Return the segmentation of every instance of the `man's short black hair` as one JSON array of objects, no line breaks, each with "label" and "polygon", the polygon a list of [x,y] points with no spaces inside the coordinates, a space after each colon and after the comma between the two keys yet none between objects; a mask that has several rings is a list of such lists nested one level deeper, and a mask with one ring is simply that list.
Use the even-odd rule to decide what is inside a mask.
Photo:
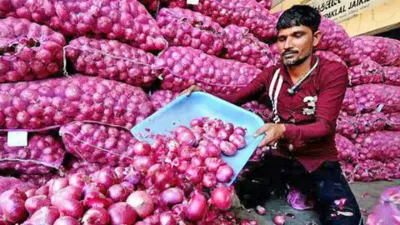
[{"label": "man's short black hair", "polygon": [[289,28],[295,26],[299,26],[301,25],[309,27],[312,31],[313,33],[317,31],[319,27],[321,19],[321,16],[319,12],[315,9],[310,6],[306,5],[294,5],[289,9],[283,12],[283,13],[279,18],[276,27],[277,30]]}]

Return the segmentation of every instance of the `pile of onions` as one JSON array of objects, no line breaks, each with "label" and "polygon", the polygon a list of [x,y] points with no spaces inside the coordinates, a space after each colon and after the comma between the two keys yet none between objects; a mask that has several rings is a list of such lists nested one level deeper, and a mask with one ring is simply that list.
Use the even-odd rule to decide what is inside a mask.
[{"label": "pile of onions", "polygon": [[360,64],[350,67],[349,68],[350,83],[353,85],[356,85],[372,83],[383,83],[384,78],[384,74],[383,67],[374,61],[373,61],[369,59],[364,59]]},{"label": "pile of onions", "polygon": [[60,169],[63,163],[65,151],[63,150],[61,142],[53,136],[49,134],[35,134],[29,137],[28,144],[27,146],[17,147],[10,147],[7,143],[7,135],[0,135],[0,170],[10,170],[32,175],[33,174],[46,174],[55,169]]},{"label": "pile of onions", "polygon": [[149,96],[149,97],[154,109],[157,110],[161,109],[163,107],[169,103],[176,98],[179,94],[178,92],[174,92],[169,90],[158,90],[154,92]]},{"label": "pile of onions", "polygon": [[259,148],[259,147],[255,150],[253,154],[249,160],[249,161],[256,162],[260,161],[264,156],[266,153],[271,151],[271,147],[267,146],[266,146]]},{"label": "pile of onions", "polygon": [[22,181],[22,180],[12,177],[6,177],[0,176],[0,194],[8,190],[16,188],[19,190],[24,192],[35,188],[35,187],[36,186],[31,183]]},{"label": "pile of onions", "polygon": [[361,133],[367,133],[377,131],[381,131],[385,129],[390,122],[388,118],[385,114],[378,112],[372,112],[370,113],[366,113],[360,114],[356,116],[348,116],[340,115],[337,122],[337,127],[336,131],[341,134],[349,138],[354,139]]},{"label": "pile of onions", "polygon": [[352,44],[352,53],[350,59],[350,63],[353,65],[358,64],[364,59],[369,58],[381,65],[392,66],[400,66],[400,41],[393,39],[381,37],[371,36],[356,36],[351,38]]},{"label": "pile of onions", "polygon": [[193,10],[200,12],[204,15],[209,16],[215,21],[219,23],[222,26],[226,26],[232,24],[248,28],[254,35],[262,41],[268,41],[277,35],[275,26],[278,18],[274,16],[266,9],[255,0],[201,0],[198,5],[193,6]]},{"label": "pile of onions", "polygon": [[270,0],[256,0],[257,2],[265,8],[269,10],[270,8],[271,10],[272,2],[271,0]]},{"label": "pile of onions", "polygon": [[225,31],[219,24],[215,22],[209,17],[205,16],[200,13],[191,11],[192,10],[177,8],[163,8],[157,15],[157,22],[163,35],[172,46],[186,46],[198,49],[210,55],[219,55],[224,46]]},{"label": "pile of onions", "polygon": [[346,66],[347,66],[343,59],[341,57],[330,51],[326,51],[318,50],[313,53],[317,56],[319,56],[321,58],[328,59],[326,60],[338,62]]},{"label": "pile of onions", "polygon": [[344,99],[342,105],[341,110],[345,112],[350,115],[355,115],[359,112],[359,108],[358,108],[355,96],[355,92],[354,92],[353,88],[347,88],[346,91]]},{"label": "pile of onions", "polygon": [[275,58],[272,52],[267,44],[262,42],[256,38],[253,34],[249,33],[249,29],[245,27],[241,27],[234,25],[230,25],[224,28],[226,35],[224,40],[225,44],[224,43],[225,52],[221,55],[223,58],[236,60],[245,63],[256,66],[257,68],[262,69],[269,67],[276,64]]},{"label": "pile of onions", "polygon": [[144,6],[136,0],[121,1],[117,0],[113,0],[105,1],[100,4],[95,0],[71,1],[56,0],[52,1],[22,1],[17,4],[12,4],[8,1],[1,4],[0,16],[11,16],[21,18],[25,18],[38,23],[47,25],[51,28],[59,31],[67,37],[92,36],[125,42],[127,42],[146,51],[158,51],[167,47],[167,42],[163,37],[155,21],[147,11]]},{"label": "pile of onions", "polygon": [[336,134],[335,137],[335,141],[339,156],[337,157],[341,160],[348,162],[357,162],[358,160],[358,151],[354,144],[348,139],[347,138],[340,135],[341,134]]},{"label": "pile of onions", "polygon": [[[134,155],[131,165],[112,168],[107,166],[92,172],[78,169],[83,165],[91,166],[72,159],[67,167],[81,171],[76,173],[68,172],[66,177],[55,177],[37,188],[31,187],[23,192],[18,189],[7,190],[1,195],[0,208],[6,222],[19,223],[26,225],[41,224],[95,224],[110,225],[125,224],[129,225],[140,224],[157,224],[176,225],[178,221],[211,224],[215,222],[219,224],[234,225],[238,222],[232,213],[228,211],[232,204],[233,188],[224,186],[232,179],[234,172],[230,166],[223,162],[220,154],[226,154],[226,148],[233,148],[235,152],[245,147],[246,143],[244,137],[246,133],[245,129],[218,119],[204,118],[196,118],[190,122],[190,127],[180,126],[173,130],[171,136],[155,135],[155,140],[153,144],[135,141],[132,148],[128,146],[126,152],[130,152]],[[75,132],[77,138],[83,139],[94,146],[99,146],[101,142],[106,146],[110,143],[129,142],[124,136],[130,134],[115,127],[105,127],[101,124],[76,122],[66,126],[70,132]],[[91,150],[92,156],[85,154],[85,156],[94,158],[100,154],[95,150]],[[101,164],[108,164],[113,161],[111,154],[101,158],[108,158],[109,162],[101,162]],[[75,148],[82,151],[82,145]],[[118,150],[119,145],[113,146]]]},{"label": "pile of onions", "polygon": [[[78,157],[73,157],[71,156],[65,163],[65,168],[67,176],[70,174],[78,173],[87,174],[87,175],[95,172],[99,170],[105,166],[98,163],[91,163],[82,159]],[[65,142],[64,145],[66,145]]]},{"label": "pile of onions", "polygon": [[142,151],[143,144],[137,143],[138,142],[130,132],[129,130],[123,127],[116,126],[92,122],[73,122],[60,127],[60,136],[62,136],[66,151],[77,157],[82,159],[90,163],[97,163],[110,166],[127,165],[132,164],[135,156],[148,156],[150,153],[150,145],[147,143],[148,149],[147,151]]},{"label": "pile of onions", "polygon": [[361,85],[353,87],[358,108],[363,112],[370,112],[374,111],[381,105],[383,105],[381,112],[387,113],[391,113],[400,112],[400,86],[394,86],[382,84],[364,84],[366,85]]},{"label": "pile of onions", "polygon": [[384,68],[383,66],[384,76],[384,83],[390,85],[400,86],[400,67],[392,66],[385,66]]},{"label": "pile of onions", "polygon": [[152,114],[153,110],[152,106],[146,94],[142,89],[118,82],[95,77],[80,76],[78,74],[71,77],[67,77],[48,80],[2,84],[0,87],[0,127],[12,129],[20,128],[33,129],[44,128],[56,125],[64,125],[72,121],[76,121],[89,120],[123,126],[129,129],[142,120]]},{"label": "pile of onions", "polygon": [[400,131],[400,113],[391,113],[393,114],[389,114],[388,117],[387,129],[393,131]]},{"label": "pile of onions", "polygon": [[1,51],[0,56],[0,83],[23,81],[28,81],[42,79],[57,75],[61,71],[63,60],[63,47],[65,44],[65,39],[63,35],[52,30],[48,27],[33,23],[25,19],[18,19],[9,17],[5,19],[0,19],[0,26],[3,31],[0,35],[2,42],[0,46]]},{"label": "pile of onions", "polygon": [[352,53],[352,42],[349,36],[342,26],[334,21],[328,18],[322,17],[321,22],[319,28],[321,32],[321,40],[315,50],[319,50],[330,51],[339,56],[345,61],[348,61]]},{"label": "pile of onions", "polygon": [[75,71],[86,75],[97,76],[107,79],[118,81],[139,87],[148,88],[152,85],[157,75],[151,70],[151,66],[155,61],[155,57],[151,54],[127,44],[125,44],[115,40],[101,40],[84,37],[79,37],[79,38],[71,40],[66,48],[66,57],[71,61]]},{"label": "pile of onions", "polygon": [[243,87],[252,81],[261,71],[257,68],[253,66],[232,60],[221,59],[207,54],[200,50],[189,47],[170,47],[157,58],[153,69],[161,70],[163,75],[161,87],[175,92],[179,92],[195,84],[206,91],[213,94],[230,94],[236,92]]},{"label": "pile of onions", "polygon": [[241,107],[258,115],[266,122],[271,122],[273,117],[272,112],[266,105],[257,101],[251,101],[242,105]]},{"label": "pile of onions", "polygon": [[355,146],[359,149],[359,156],[361,160],[367,159],[384,160],[388,159],[392,159],[400,157],[400,136],[399,132],[387,131],[377,131],[379,132],[374,132],[360,135],[356,138],[356,142]]}]

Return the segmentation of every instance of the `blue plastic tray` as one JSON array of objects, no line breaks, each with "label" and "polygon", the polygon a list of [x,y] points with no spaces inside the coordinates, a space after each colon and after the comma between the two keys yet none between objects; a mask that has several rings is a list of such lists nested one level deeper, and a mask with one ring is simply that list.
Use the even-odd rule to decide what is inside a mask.
[{"label": "blue plastic tray", "polygon": [[247,145],[244,149],[239,150],[235,156],[231,157],[222,156],[224,161],[232,167],[235,173],[234,177],[229,184],[230,185],[233,183],[237,175],[245,165],[261,141],[263,134],[255,139],[253,136],[257,129],[261,127],[264,123],[262,119],[256,115],[235,105],[206,93],[200,92],[194,92],[188,97],[182,95],[138,124],[131,130],[132,134],[138,139],[142,141],[147,141],[151,143],[153,140],[148,134],[171,134],[170,132],[180,125],[189,126],[192,119],[203,117],[217,118],[222,120],[225,122],[230,122],[237,126],[241,126],[247,129],[246,135],[245,137]]}]

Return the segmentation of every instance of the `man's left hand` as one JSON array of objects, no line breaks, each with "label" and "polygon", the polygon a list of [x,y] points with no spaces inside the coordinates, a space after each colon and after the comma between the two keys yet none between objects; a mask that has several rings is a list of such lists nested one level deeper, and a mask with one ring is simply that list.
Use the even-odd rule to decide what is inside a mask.
[{"label": "man's left hand", "polygon": [[286,130],[284,124],[277,124],[271,123],[267,123],[262,126],[262,127],[258,129],[254,135],[254,137],[257,137],[263,133],[267,134],[264,137],[258,147],[262,147],[268,145],[272,146],[276,144],[279,139],[282,138],[285,131]]}]

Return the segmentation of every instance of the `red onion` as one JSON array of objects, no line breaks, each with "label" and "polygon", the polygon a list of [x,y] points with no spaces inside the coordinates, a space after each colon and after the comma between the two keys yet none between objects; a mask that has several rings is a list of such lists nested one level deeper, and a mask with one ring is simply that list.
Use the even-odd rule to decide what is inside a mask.
[{"label": "red onion", "polygon": [[26,210],[24,204],[25,199],[26,201],[26,197],[25,193],[21,192],[17,189],[12,189],[2,193],[0,196],[0,210],[3,214],[7,221],[15,224],[19,222],[23,222],[28,216],[28,212]]},{"label": "red onion", "polygon": [[173,205],[181,203],[184,199],[184,194],[182,190],[178,188],[170,188],[163,191],[160,196],[161,202],[165,203],[163,204]]},{"label": "red onion", "polygon": [[28,198],[25,202],[25,207],[26,209],[29,213],[31,216],[35,212],[41,208],[45,206],[50,206],[51,204],[51,202],[49,198],[45,195],[39,195]]},{"label": "red onion", "polygon": [[82,224],[85,225],[90,225],[94,224],[99,225],[108,225],[110,221],[110,217],[105,209],[101,208],[92,208],[85,212],[85,213],[82,219]]},{"label": "red onion", "polygon": [[99,192],[94,191],[85,195],[84,204],[87,207],[92,208],[96,207],[97,208],[108,208],[113,202],[114,201],[109,198],[106,198],[103,194]]},{"label": "red onion", "polygon": [[75,173],[70,176],[69,175],[68,182],[69,180],[69,185],[74,187],[81,188],[81,189],[90,181],[90,177],[85,175],[86,174],[80,173]]},{"label": "red onion", "polygon": [[208,187],[206,188],[211,188],[215,186],[217,184],[217,180],[215,174],[211,173],[208,173],[204,174],[202,182],[203,186]]},{"label": "red onion", "polygon": [[232,168],[228,165],[221,165],[218,169],[216,173],[217,180],[221,182],[225,182],[225,183],[229,182],[234,174],[234,172]]},{"label": "red onion", "polygon": [[118,225],[122,224],[127,225],[132,225],[135,223],[137,215],[135,211],[131,206],[124,202],[120,202],[114,204],[109,207],[108,212],[110,216],[111,221],[111,225]]},{"label": "red onion", "polygon": [[151,156],[135,156],[134,158],[133,167],[138,171],[145,171],[149,169],[154,163],[154,162]]},{"label": "red onion", "polygon": [[205,164],[207,168],[208,171],[212,172],[216,172],[220,166],[221,164],[222,166],[223,162],[221,158],[211,157],[213,158],[209,158],[205,159]]},{"label": "red onion", "polygon": [[49,194],[52,195],[59,191],[60,190],[68,186],[68,179],[66,178],[57,178],[59,179],[54,179],[49,182]]},{"label": "red onion", "polygon": [[280,215],[276,215],[273,220],[273,222],[277,225],[284,225],[286,220],[285,217],[286,216]]},{"label": "red onion", "polygon": [[154,203],[152,198],[149,194],[144,191],[134,191],[128,198],[126,202],[134,209],[140,218],[144,218],[148,216],[153,212],[154,208]]},{"label": "red onion", "polygon": [[82,192],[80,188],[77,188],[72,186],[68,186],[60,190],[53,195],[51,197],[51,201],[52,205],[59,206],[57,205],[63,204],[64,200],[68,199],[75,200],[80,200],[81,198],[81,192]]},{"label": "red onion", "polygon": [[237,147],[233,144],[229,142],[225,141],[222,141],[219,146],[221,149],[223,153],[224,154],[228,156],[232,156],[236,154],[237,152]]},{"label": "red onion", "polygon": [[196,127],[201,127],[205,124],[204,123],[202,119],[194,119],[190,122],[190,126],[193,128]]},{"label": "red onion", "polygon": [[176,178],[176,174],[170,169],[162,169],[162,170],[152,176],[152,181],[157,188],[161,191],[166,189],[175,185],[176,181],[175,176]]},{"label": "red onion", "polygon": [[103,169],[93,174],[92,177],[93,182],[95,182],[104,185],[105,188],[109,188],[110,187],[114,184],[117,183],[118,179],[115,173],[112,169],[108,168],[103,168]]},{"label": "red onion", "polygon": [[83,189],[83,194],[85,197],[91,193],[94,192],[99,192],[103,194],[106,194],[106,189],[103,185],[96,183],[90,183],[86,185],[85,186]]},{"label": "red onion", "polygon": [[266,213],[266,209],[265,208],[261,206],[257,206],[256,209],[257,213],[260,215],[265,215]]},{"label": "red onion", "polygon": [[243,136],[237,134],[233,134],[229,137],[229,141],[237,147],[237,149],[241,149],[245,147],[246,146],[246,142]]},{"label": "red onion", "polygon": [[195,194],[191,199],[189,202],[186,210],[186,214],[185,214],[188,219],[192,221],[198,221],[202,219],[204,217],[208,207],[206,198],[203,195],[199,194]]},{"label": "red onion", "polygon": [[27,224],[32,225],[40,224],[47,225],[53,225],[56,220],[60,217],[59,209],[57,207],[51,206],[45,206],[35,212],[26,222]]},{"label": "red onion", "polygon": [[245,136],[246,132],[247,131],[243,128],[241,127],[237,127],[234,129],[234,133],[242,136]]},{"label": "red onion", "polygon": [[184,130],[184,131],[177,133],[176,138],[179,144],[184,145],[194,146],[194,145],[196,142],[196,138],[193,133],[189,130]]},{"label": "red onion", "polygon": [[171,212],[163,212],[160,216],[160,225],[176,225],[178,224],[173,216]]},{"label": "red onion", "polygon": [[185,173],[188,180],[193,183],[196,184],[200,183],[202,181],[203,173],[202,169],[191,166],[189,166],[189,167],[186,171],[186,173]]},{"label": "red onion", "polygon": [[136,142],[138,143],[134,144],[133,149],[135,154],[138,155],[142,156],[146,156],[150,154],[152,150],[150,144],[145,142]]},{"label": "red onion", "polygon": [[191,166],[196,167],[201,167],[204,163],[202,159],[200,157],[194,156],[191,160]]},{"label": "red onion", "polygon": [[59,218],[54,222],[54,224],[52,225],[80,225],[80,222],[76,219],[72,217],[68,216],[64,216]]},{"label": "red onion", "polygon": [[211,199],[211,203],[217,207],[218,209],[226,211],[227,210],[231,207],[232,203],[232,191],[227,187],[216,187],[212,192]]},{"label": "red onion", "polygon": [[120,184],[117,184],[110,187],[107,192],[107,196],[112,200],[115,202],[121,202],[125,201],[128,197],[130,193],[127,189]]},{"label": "red onion", "polygon": [[229,137],[229,133],[225,130],[221,129],[223,130],[219,130],[217,134],[217,137],[221,139],[222,140],[223,140],[227,141]]},{"label": "red onion", "polygon": [[78,219],[82,217],[84,212],[84,206],[82,202],[77,200],[69,199],[65,199],[62,203],[58,204],[57,207],[59,210],[61,215],[70,216],[74,218]]}]

